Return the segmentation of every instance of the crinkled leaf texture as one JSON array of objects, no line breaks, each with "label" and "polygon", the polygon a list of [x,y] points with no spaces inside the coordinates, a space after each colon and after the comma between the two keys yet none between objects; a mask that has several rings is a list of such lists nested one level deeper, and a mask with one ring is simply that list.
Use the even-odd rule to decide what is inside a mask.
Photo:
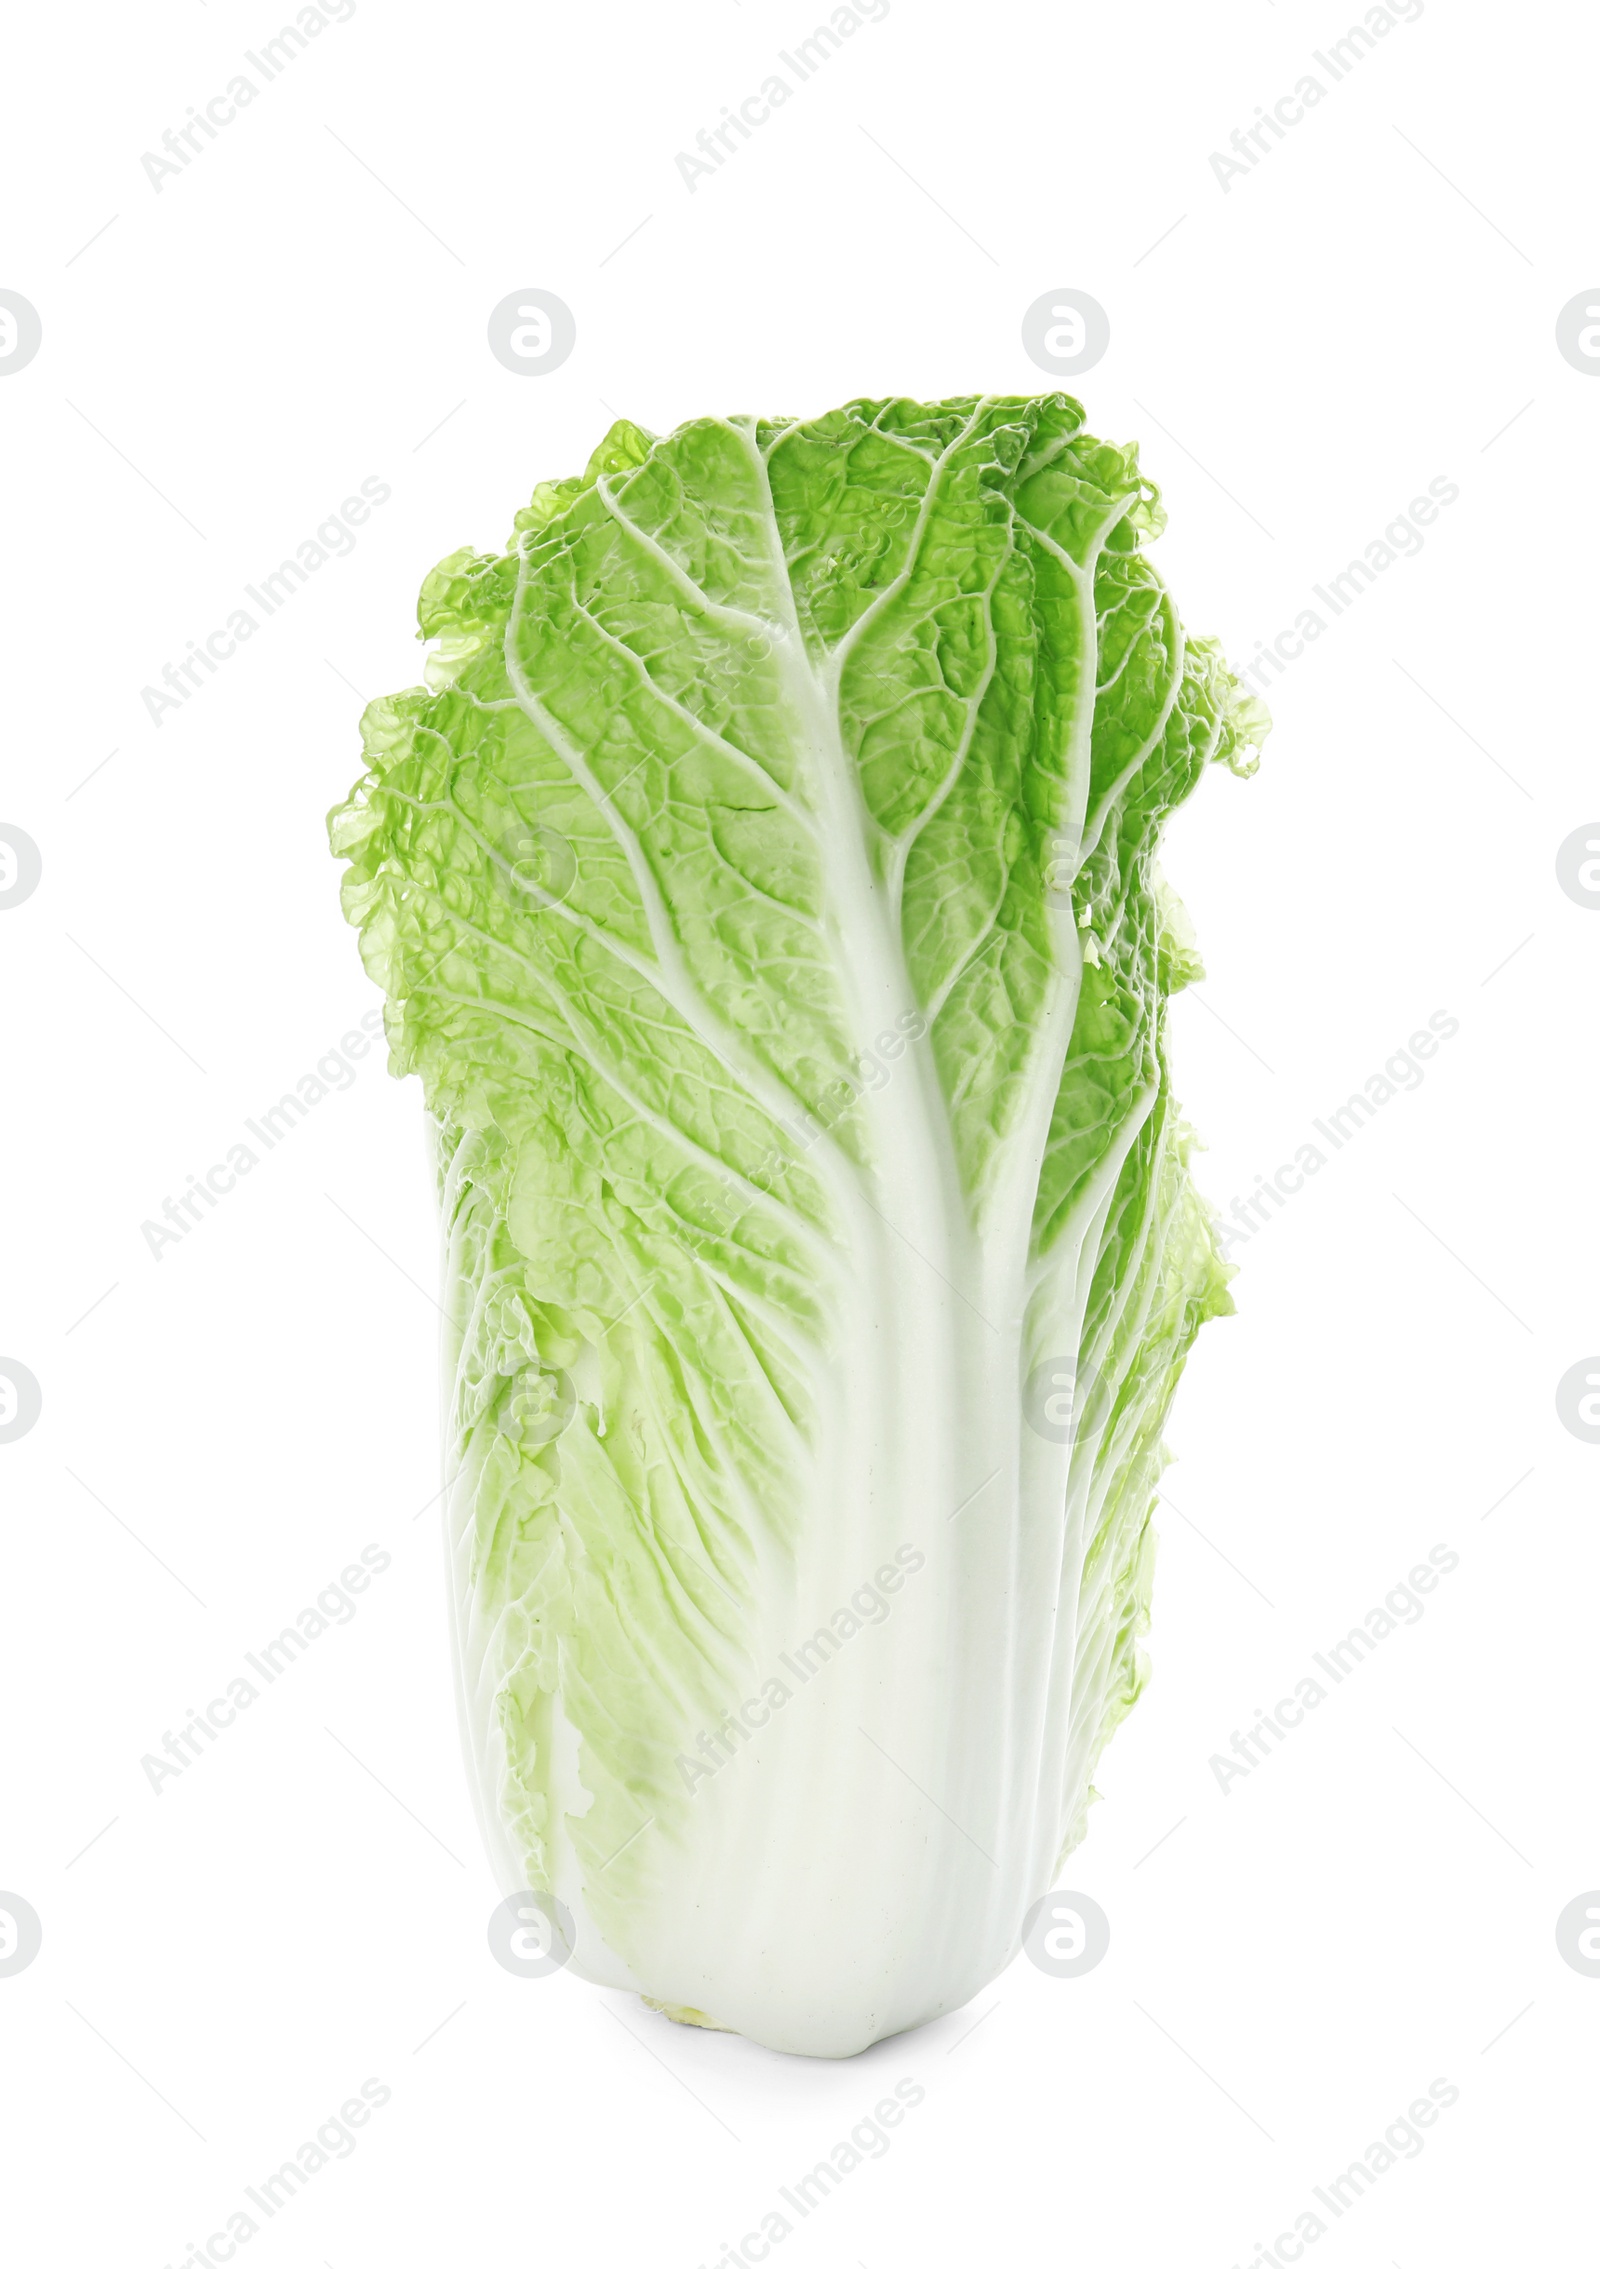
[{"label": "crinkled leaf texture", "polygon": [[1161,823],[1214,759],[1248,771],[1267,720],[1206,642],[1187,638],[1142,544],[1162,523],[1133,451],[1090,439],[1076,401],[1054,396],[853,402],[812,422],[703,417],[661,440],[619,423],[580,477],[540,487],[503,555],[452,554],[422,590],[431,682],[368,708],[366,777],[330,823],[368,970],[385,991],[392,1069],[420,1074],[435,1128],[446,1250],[446,1473],[464,1723],[485,1832],[506,1888],[550,1891],[574,1917],[576,1971],[785,2050],[840,2057],[962,2004],[1016,1954],[1024,1918],[1081,1832],[1095,1757],[1142,1687],[1160,1429],[1194,1332],[1231,1305],[1163,1058],[1165,999],[1198,972],[1183,917],[1154,866]]}]

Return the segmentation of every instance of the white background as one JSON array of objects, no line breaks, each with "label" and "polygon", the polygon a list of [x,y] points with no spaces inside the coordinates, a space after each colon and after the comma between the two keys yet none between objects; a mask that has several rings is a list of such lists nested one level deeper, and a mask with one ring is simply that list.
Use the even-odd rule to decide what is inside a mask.
[{"label": "white background", "polygon": [[[42,351],[0,386],[7,642],[5,819],[41,846],[42,886],[0,920],[7,1088],[0,1348],[41,1380],[43,1417],[1,1453],[5,1747],[0,1882],[42,1916],[43,1952],[0,1986],[2,2201],[19,2261],[177,2267],[369,2075],[392,2099],[240,2256],[265,2269],[470,2262],[709,2265],[902,2076],[926,2101],[780,2250],[784,2264],[1247,2264],[1436,2077],[1460,2099],[1314,2248],[1343,2269],[1587,2259],[1600,1985],[1558,1957],[1555,1915],[1600,1879],[1594,1780],[1598,1450],[1558,1423],[1555,1382],[1596,1348],[1593,1009],[1600,917],[1557,888],[1556,848],[1595,815],[1593,510],[1600,384],[1556,353],[1556,313],[1595,282],[1592,31],[1572,13],[1429,3],[1336,86],[1310,59],[1361,12],[1300,0],[1093,9],[895,0],[693,194],[673,161],[819,20],[801,0],[562,10],[361,0],[158,192],[139,162],[285,20],[248,0],[14,14],[7,37],[1,281],[41,311]],[[1206,779],[1167,852],[1211,973],[1174,1011],[1175,1062],[1207,1189],[1226,1208],[1441,1008],[1460,1033],[1237,1257],[1238,1317],[1205,1331],[1177,1401],[1147,1695],[1112,1747],[1070,1880],[1111,1916],[1109,1956],[1075,1983],[1017,1964],[968,2009],[847,2064],[813,2064],[670,2026],[625,1996],[500,1971],[455,1729],[436,1508],[432,1201],[416,1092],[373,1059],[159,1262],[140,1228],[372,1005],[321,828],[357,773],[360,700],[420,676],[412,608],[423,572],[458,544],[498,545],[536,479],[578,470],[616,411],[657,430],[705,409],[811,414],[856,393],[1041,390],[1018,328],[1031,301],[1070,285],[1108,308],[1111,350],[1074,385],[1096,431],[1139,439],[1172,516],[1156,555],[1188,622],[1245,661],[1438,475],[1460,499],[1270,690],[1277,725],[1256,780]],[[369,1543],[393,1556],[359,1608],[159,1796],[139,1762]],[[140,693],[372,474],[393,490],[360,537],[158,728]],[[1270,1759],[1223,1793],[1208,1762],[1439,1543],[1460,1567]],[[575,310],[577,349],[551,376],[513,376],[486,351],[488,309],[533,285]],[[1328,97],[1225,192],[1207,160],[1310,68]]]}]

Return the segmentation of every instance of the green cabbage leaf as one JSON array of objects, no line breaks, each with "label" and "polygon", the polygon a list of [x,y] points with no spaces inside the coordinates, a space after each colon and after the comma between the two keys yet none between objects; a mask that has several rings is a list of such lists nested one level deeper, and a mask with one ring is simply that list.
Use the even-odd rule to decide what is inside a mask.
[{"label": "green cabbage leaf", "polygon": [[444,1238],[446,1496],[464,1729],[485,1834],[504,1886],[560,1902],[579,1974],[785,2050],[840,2056],[962,2004],[1004,1965],[1083,1827],[1096,1756],[1142,1687],[1162,1424],[1197,1327],[1231,1306],[1207,1211],[1191,1184],[1163,1046],[1167,998],[1200,973],[1184,916],[1155,865],[1162,823],[1214,761],[1248,772],[1267,721],[1205,640],[1187,637],[1145,549],[1162,516],[1133,451],[1090,438],[1075,400],[1052,396],[853,402],[813,421],[700,417],[662,439],[618,423],[579,477],[540,486],[502,553],[455,552],[426,578],[419,609],[430,682],[367,709],[365,778],[329,823],[368,971],[384,991],[392,1070],[420,1075],[435,1137]]}]

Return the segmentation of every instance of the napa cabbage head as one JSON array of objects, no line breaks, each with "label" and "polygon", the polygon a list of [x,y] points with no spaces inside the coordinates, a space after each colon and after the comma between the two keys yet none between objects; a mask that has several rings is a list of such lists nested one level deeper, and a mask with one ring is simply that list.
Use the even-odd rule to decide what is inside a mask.
[{"label": "napa cabbage head", "polygon": [[1195,1330],[1231,1303],[1167,1076],[1166,1001],[1199,972],[1185,921],[1155,865],[1162,823],[1216,761],[1247,772],[1266,722],[1206,640],[1188,637],[1145,549],[1162,519],[1133,450],[1091,439],[1073,399],[857,400],[814,420],[702,417],[662,439],[618,423],[580,476],[538,487],[503,551],[453,553],[422,588],[429,682],[367,709],[365,777],[330,822],[367,968],[385,993],[392,1069],[419,1074],[434,1134],[444,1239],[446,1497],[464,1726],[485,1835],[506,1891],[532,1887],[569,1918],[575,1971],[783,2049],[839,2056],[961,2004],[1015,1954],[1024,1917],[1081,1833],[1096,1755],[1141,1688],[1161,1426]]}]

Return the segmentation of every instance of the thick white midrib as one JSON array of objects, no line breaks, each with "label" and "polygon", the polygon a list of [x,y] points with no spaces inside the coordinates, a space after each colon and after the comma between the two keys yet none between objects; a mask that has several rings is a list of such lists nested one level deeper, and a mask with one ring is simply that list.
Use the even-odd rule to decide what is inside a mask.
[{"label": "thick white midrib", "polygon": [[[1057,1856],[1087,1793],[1087,1778],[1103,1734],[1110,1671],[1116,1652],[1117,1624],[1110,1611],[1114,1596],[1114,1570],[1108,1561],[1091,1597],[1079,1593],[1079,1648],[1072,1689],[1066,1699],[1055,1788],[1045,1793],[1054,1799]],[[1160,1468],[1160,1440],[1140,1447],[1124,1447],[1113,1465],[1102,1457],[1096,1464],[1097,1498],[1102,1505],[1114,1482],[1143,1496],[1146,1483],[1138,1479],[1142,1470],[1152,1490]],[[1099,1523],[1085,1521],[1086,1534]]]},{"label": "thick white midrib", "polygon": [[[810,658],[782,551],[775,510],[766,520],[771,575],[783,622],[778,666],[810,764],[822,823],[824,902],[855,1052],[867,1053],[878,1033],[902,1028],[919,1011],[889,893],[875,871],[867,812],[856,765],[845,746],[839,720],[840,659],[819,674]],[[907,1263],[895,1240],[950,1283],[968,1275],[950,1234],[960,1217],[960,1189],[929,1037],[912,1040],[882,1089],[864,1091],[857,1104],[866,1122],[869,1165],[858,1173],[852,1209],[856,1252],[882,1256],[867,1296],[905,1281]],[[899,1381],[888,1375],[881,1383],[891,1408]]]},{"label": "thick white midrib", "polygon": [[[1028,1261],[1033,1217],[1049,1128],[1075,1017],[1081,978],[1081,948],[1069,898],[1066,908],[1052,909],[1050,927],[1056,958],[1021,1110],[977,1204],[981,1274],[979,1300],[986,1314],[1006,1320],[1012,1345],[1007,1409],[1019,1414],[1028,1358]],[[1061,1521],[1046,1529],[1041,1566],[1038,1523],[1049,1511],[1022,1502],[1031,1478],[1045,1488],[1064,1475],[1062,1461],[1042,1455],[1043,1445],[1022,1444],[1016,1459],[1018,1496],[1004,1543],[1007,1595],[1013,1604],[1008,1660],[999,1667],[1002,1763],[998,1781],[1009,1802],[1000,1821],[1011,1862],[1032,1844],[1034,1813],[1015,1804],[1018,1792],[1027,1787],[1036,1803],[1047,1731],[1038,1704],[1061,1643],[1054,1616],[1065,1538]],[[1082,570],[1059,546],[1050,546],[1069,574],[1078,600],[1082,660],[1079,701],[1067,744],[1067,777],[1058,828],[1071,839],[1086,809],[1098,665],[1098,630],[1093,587],[1098,545]],[[1014,1874],[1008,1868],[1003,1891],[1014,1897]]]},{"label": "thick white midrib", "polygon": [[[1108,1498],[1148,1412],[1147,1404],[1108,1420],[1089,1446],[1090,1456],[1071,1497],[1072,1517],[1082,1530],[1082,1562],[1087,1560],[1090,1543],[1098,1535]],[[1147,1208],[1135,1243],[1126,1256],[1125,1278],[1139,1284],[1139,1306],[1124,1337],[1129,1354],[1116,1372],[1099,1371],[1113,1404],[1138,1358],[1158,1285],[1161,1265],[1172,1227],[1170,1210],[1153,1203]],[[1126,1290],[1100,1336],[1107,1346],[1130,1320]],[[1083,1626],[1082,1597],[1080,1588],[1074,1626],[1081,1637]],[[1152,1180],[1159,1174],[1162,1154],[1159,1150]]]},{"label": "thick white midrib", "polygon": [[[1059,1812],[1064,1764],[1081,1665],[1081,1593],[1083,1565],[1104,1491],[1101,1456],[1106,1446],[1103,1436],[1081,1448],[1074,1442],[1063,1511],[1063,1548],[1056,1608],[1056,1645],[1048,1679],[1043,1722],[1045,1734],[1032,1810],[1041,1838],[1035,1862],[1053,1866],[1061,1835]],[[1159,1095],[1159,1083],[1153,1081],[1143,1089],[1084,1201],[1092,1207],[1074,1272],[1074,1298],[1081,1323],[1089,1286],[1103,1250],[1106,1224],[1122,1169]],[[1147,1244],[1152,1224],[1148,1213],[1141,1234],[1139,1258]]]},{"label": "thick white midrib", "polygon": [[[907,1502],[937,1494],[954,1464],[937,1443],[914,1441],[906,1417],[905,1383],[955,1371],[949,1303],[910,1248],[947,1276],[953,1272],[946,1243],[951,1213],[939,1168],[936,1127],[926,1112],[927,1046],[914,1042],[884,1089],[861,1100],[872,1151],[888,1171],[860,1176],[849,1169],[829,1175],[860,1282],[860,1298],[846,1303],[847,1341],[842,1351],[847,1388],[834,1469],[846,1484],[819,1522],[818,1552],[802,1552],[801,1587],[821,1587],[824,1609],[908,1535]],[[834,945],[861,1046],[916,1006],[896,936],[890,934],[872,872],[860,794],[831,709],[831,695],[812,671],[783,565],[775,560],[774,590],[787,617],[779,651],[787,698],[802,732],[819,788],[829,795],[827,901],[835,917]],[[710,1009],[690,983],[653,879],[629,833],[621,830],[588,765],[528,685],[513,649],[527,590],[525,565],[507,637],[507,668],[518,702],[617,835],[639,890],[662,974],[651,979],[694,1031],[781,1117],[790,1117],[744,1059],[732,1036],[709,1029]],[[846,1711],[823,1727],[823,1785],[870,1785],[886,1769],[858,1737]],[[934,1378],[930,1392],[947,1432],[955,1400]],[[783,1828],[758,1805],[746,1825],[769,1837]],[[796,1881],[816,1858],[801,1824]],[[852,1688],[860,1673],[847,1664],[837,1674]],[[849,1750],[840,1754],[841,1726],[848,1731]],[[867,1533],[850,1535],[851,1517]],[[897,1866],[907,1864],[896,1836]]]},{"label": "thick white midrib", "polygon": [[[1000,1285],[1021,1289],[1049,1131],[1073,1029],[1082,975],[1082,949],[1069,891],[1065,905],[1049,908],[1049,926],[1055,959],[1024,1084],[1024,1100],[979,1200],[979,1220],[994,1251]],[[1098,656],[1091,569],[1077,584],[1086,659],[1083,691],[1069,740],[1065,807],[1057,824],[1061,833],[1072,841],[1087,800],[1094,707],[1094,681]]]},{"label": "thick white midrib", "polygon": [[[1048,1257],[1029,1262],[1034,1218],[1050,1127],[1070,1045],[1082,979],[1082,947],[1069,893],[1051,923],[1060,958],[1028,1098],[995,1180],[993,1212],[984,1219],[1006,1226],[996,1256],[996,1277],[986,1283],[987,1297],[998,1304],[1014,1284],[1025,1319],[1018,1369],[1024,1375],[1037,1359],[1078,1348],[1077,1330],[1062,1329],[1060,1350],[1039,1344],[1041,1296],[1075,1249],[1072,1294],[1075,1327],[1080,1328],[1093,1266],[1083,1248],[1092,1245],[1096,1261],[1102,1229],[1126,1156],[1155,1098],[1147,1092],[1085,1195],[1090,1217],[1075,1239],[1068,1223],[1057,1238],[1054,1271]],[[1054,1610],[1048,1628],[1027,1630],[1034,1650],[1047,1646],[1047,1662],[1034,1658],[1009,1684],[1008,1760],[1017,1756],[1019,1776],[1032,1779],[1033,1802],[1024,1815],[1038,1835],[1041,1807],[1050,1810],[1056,1727],[1070,1700],[1078,1664],[1077,1597],[1085,1541],[1080,1519],[1073,1519],[1070,1461],[1059,1511],[1059,1548],[1044,1573]],[[1068,746],[1067,795],[1061,826],[1067,841],[1078,840],[1081,869],[1099,681],[1099,630],[1095,599],[1096,566],[1119,513],[1107,521],[1082,567],[1049,538],[1042,538],[1071,576],[1078,597],[1084,656],[1081,697]],[[1102,806],[1101,826],[1123,789],[1164,733],[1183,682],[1181,643],[1158,721]],[[1025,1513],[1014,1527],[1015,1581],[1020,1581],[1029,1523]],[[1030,1679],[1042,1675],[1047,1701],[1042,1717],[1030,1712]]]},{"label": "thick white midrib", "polygon": [[[1155,1270],[1170,1238],[1175,1220],[1173,1208],[1163,1208],[1160,1202],[1160,1178],[1171,1149],[1171,1117],[1159,1132],[1151,1162],[1145,1207],[1136,1238],[1121,1274],[1116,1296],[1100,1328],[1100,1340],[1108,1349],[1120,1334],[1137,1344],[1146,1325],[1157,1282]],[[1160,1072],[1139,1090],[1133,1113],[1132,1140],[1136,1140],[1161,1098]]]},{"label": "thick white midrib", "polygon": [[[778,647],[779,672],[790,693],[818,788],[826,904],[840,916],[835,943],[843,991],[853,1007],[856,1045],[866,1051],[875,1035],[920,1012],[905,955],[894,889],[878,874],[858,768],[845,746],[839,717],[843,670],[865,631],[909,584],[946,470],[976,429],[991,399],[985,396],[931,466],[901,570],[855,620],[819,672],[812,662],[791,583],[766,462],[756,442],[753,420],[729,420],[748,455],[764,503],[761,518],[774,611],[784,633]],[[979,1271],[930,1034],[909,1043],[903,1060],[910,1078],[893,1073],[884,1087],[861,1097],[873,1159],[890,1162],[890,1175],[869,1167],[875,1195],[870,1208],[975,1306]]]},{"label": "thick white midrib", "polygon": [[[842,994],[849,1007],[855,1050],[866,1052],[878,1032],[895,1028],[896,1019],[915,1015],[918,1007],[889,893],[877,875],[870,845],[871,822],[860,787],[858,769],[845,746],[839,719],[839,689],[845,648],[836,649],[824,672],[814,667],[798,614],[767,474],[750,427],[735,423],[763,490],[767,568],[779,629],[778,670],[812,774],[819,814],[825,908],[834,918],[832,939]],[[872,1155],[892,1162],[890,1177],[870,1167],[867,1174],[888,1218],[917,1244],[922,1233],[924,1257],[937,1266],[951,1223],[952,1165],[938,1155],[950,1149],[937,1077],[926,1037],[909,1043],[903,1060],[913,1079],[894,1071],[881,1090],[866,1090],[858,1101],[872,1131]],[[922,1167],[921,1177],[906,1172],[913,1159]]]},{"label": "thick white midrib", "polygon": [[[1055,1493],[1047,1503],[1036,1498],[1022,1509],[1018,1535],[1046,1541],[1028,1578],[1041,1595],[1035,1620],[1027,1629],[1035,1651],[1017,1663],[1011,1694],[1026,1737],[1017,1744],[1018,1761],[1012,1786],[1019,1844],[1026,1844],[1028,1883],[1042,1892],[1049,1884],[1037,1879],[1039,1847],[1054,1833],[1052,1761],[1060,1720],[1070,1700],[1078,1657],[1075,1607],[1084,1546],[1083,1528],[1073,1505],[1073,1470],[1078,1444],[1063,1445],[1061,1457],[1024,1459],[1024,1472]],[[1104,1227],[1122,1168],[1143,1117],[1137,1114],[1097,1167],[1054,1244],[1049,1272],[1033,1286],[1024,1324],[1024,1366],[1053,1353],[1076,1350],[1088,1292],[1103,1247]]]},{"label": "thick white midrib", "polygon": [[[845,664],[869,627],[909,585],[946,470],[972,435],[991,399],[985,396],[931,466],[901,569],[861,612],[830,654],[825,674],[814,669],[798,612],[782,542],[767,464],[756,444],[753,421],[728,421],[748,454],[764,499],[762,521],[772,590],[784,635],[779,650],[780,674],[791,689],[820,793],[826,898],[840,909],[842,934],[836,941],[848,990],[856,993],[856,1042],[865,1051],[877,1030],[892,1029],[896,1018],[917,1013],[892,889],[879,882],[869,845],[872,824],[860,786],[858,768],[845,748],[840,723],[840,691]],[[961,1196],[932,1049],[925,1035],[906,1050],[915,1069],[924,1147],[947,1153],[912,1214],[944,1241]],[[884,1089],[865,1098],[869,1116],[880,1119],[892,1145],[916,1133],[903,1108],[877,1109],[902,1083],[892,1076]],[[867,987],[849,986],[850,958],[866,948]],[[885,1153],[895,1161],[894,1190],[879,1189],[898,1203],[905,1194],[900,1155],[893,1146]],[[876,998],[884,1021],[860,1014]]]},{"label": "thick white midrib", "polygon": [[[927,1036],[910,1043],[884,1087],[859,1099],[871,1164],[860,1172],[846,1225],[857,1293],[844,1312],[842,1431],[834,1443],[843,1500],[800,1545],[799,1596],[826,1606],[902,1542],[930,1536],[929,1505],[952,1513],[958,1501],[962,1334],[985,1330],[968,1306],[978,1273],[937,1072]],[[824,896],[852,1040],[861,1049],[918,1009],[889,890],[875,868],[868,812],[839,721],[840,655],[819,670],[806,646],[769,490],[764,524],[780,680],[808,763],[824,846]],[[907,1823],[895,1789],[887,1808],[873,1796],[891,1785],[894,1773],[857,1729],[857,1716],[872,1710],[867,1651],[830,1665],[830,1705],[807,1735],[811,1761],[848,1813],[850,1789],[861,1791],[862,1818],[895,1817],[880,1862],[904,1876],[926,1844],[928,1822]],[[903,1618],[883,1634],[905,1674],[913,1676],[927,1653],[922,1640],[902,1659],[914,1627]],[[951,1585],[954,1556],[943,1539],[923,1582],[942,1597]],[[946,1700],[957,1717],[967,1688],[963,1678],[945,1695],[919,1691],[924,1706]],[[817,1857],[799,1823],[794,1858],[803,1878]],[[766,471],[747,431],[743,437],[765,488]],[[852,1527],[846,1505],[871,1533]]]},{"label": "thick white midrib", "polygon": [[[1160,1180],[1176,1148],[1169,1124],[1162,1133],[1152,1167],[1151,1180],[1154,1196],[1142,1223],[1138,1242],[1129,1258],[1128,1276],[1138,1284],[1138,1302],[1136,1310],[1126,1298],[1107,1327],[1107,1337],[1120,1330],[1135,1360],[1144,1343],[1156,1297],[1163,1288],[1162,1275],[1169,1246],[1183,1219],[1182,1199],[1164,1206],[1159,1203]],[[1149,1406],[1127,1412],[1114,1426],[1110,1422],[1095,1445],[1097,1459],[1125,1464]],[[1085,1506],[1086,1535],[1095,1535],[1109,1486],[1106,1478],[1091,1483]]]}]

